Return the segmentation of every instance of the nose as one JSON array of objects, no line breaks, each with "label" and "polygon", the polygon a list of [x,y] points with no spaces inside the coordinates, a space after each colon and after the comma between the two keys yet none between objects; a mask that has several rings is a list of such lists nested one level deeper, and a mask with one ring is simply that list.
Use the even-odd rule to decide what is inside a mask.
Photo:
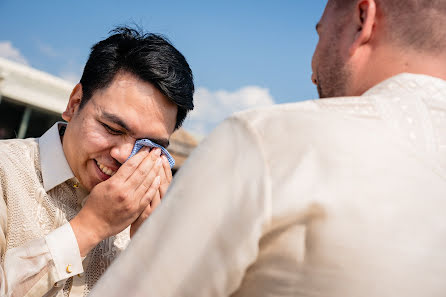
[{"label": "nose", "polygon": [[119,142],[118,142],[111,148],[110,153],[111,157],[121,164],[123,164],[131,154],[133,147],[135,143],[135,139],[126,139],[128,140],[123,140]]}]

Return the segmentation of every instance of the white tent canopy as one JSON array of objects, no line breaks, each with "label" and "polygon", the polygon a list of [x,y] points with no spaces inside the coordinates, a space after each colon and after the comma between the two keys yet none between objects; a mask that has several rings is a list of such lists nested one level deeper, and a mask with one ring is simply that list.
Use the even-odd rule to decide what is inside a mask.
[{"label": "white tent canopy", "polygon": [[62,79],[24,65],[1,58],[0,59],[0,95],[21,103],[59,114],[64,111],[72,89],[74,85]]}]

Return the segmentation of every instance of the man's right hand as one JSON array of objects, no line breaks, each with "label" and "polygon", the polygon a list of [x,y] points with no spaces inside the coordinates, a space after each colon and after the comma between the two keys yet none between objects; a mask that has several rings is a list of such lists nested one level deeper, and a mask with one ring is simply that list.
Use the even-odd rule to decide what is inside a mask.
[{"label": "man's right hand", "polygon": [[125,162],[113,176],[93,188],[83,208],[74,219],[70,221],[71,226],[75,234],[80,250],[81,256],[86,256],[91,249],[104,239],[116,234],[122,231],[135,221],[146,208],[159,190],[160,182],[159,172],[162,165],[162,160],[160,157],[161,150],[155,149],[149,152],[148,149],[142,149],[140,152]]}]

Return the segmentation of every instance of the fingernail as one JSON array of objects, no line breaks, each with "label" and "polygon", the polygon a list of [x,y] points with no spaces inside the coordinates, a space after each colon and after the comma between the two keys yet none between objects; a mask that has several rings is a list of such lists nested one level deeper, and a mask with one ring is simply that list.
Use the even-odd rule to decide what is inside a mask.
[{"label": "fingernail", "polygon": [[157,148],[155,150],[155,154],[158,156],[162,155],[161,154],[161,149]]},{"label": "fingernail", "polygon": [[161,157],[160,159],[159,157],[156,162],[157,167],[158,166],[161,165],[162,161]]}]

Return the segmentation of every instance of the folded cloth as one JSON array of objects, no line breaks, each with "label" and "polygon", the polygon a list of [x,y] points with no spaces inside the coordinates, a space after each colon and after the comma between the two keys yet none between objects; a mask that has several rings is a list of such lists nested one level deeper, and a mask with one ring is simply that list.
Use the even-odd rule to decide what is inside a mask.
[{"label": "folded cloth", "polygon": [[134,147],[130,155],[127,160],[129,159],[137,153],[142,147],[147,146],[151,148],[160,148],[161,150],[161,154],[166,156],[166,157],[171,168],[173,168],[175,161],[173,157],[170,154],[164,147],[153,142],[148,139],[140,139],[135,142],[135,143]]}]

